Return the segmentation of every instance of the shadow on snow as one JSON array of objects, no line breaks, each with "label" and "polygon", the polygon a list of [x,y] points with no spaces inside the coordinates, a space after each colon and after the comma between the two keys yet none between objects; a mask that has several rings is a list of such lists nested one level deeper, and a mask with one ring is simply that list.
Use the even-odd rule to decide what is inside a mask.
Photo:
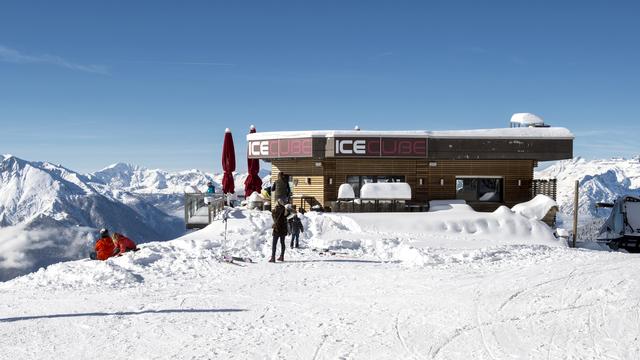
[{"label": "shadow on snow", "polygon": [[14,322],[27,320],[44,319],[64,318],[85,317],[110,316],[124,316],[148,314],[159,314],[182,313],[204,313],[243,312],[248,310],[242,309],[167,309],[163,310],[148,310],[133,312],[135,311],[123,312],[104,312],[82,313],[60,314],[29,316],[6,318],[0,318],[0,322]]}]

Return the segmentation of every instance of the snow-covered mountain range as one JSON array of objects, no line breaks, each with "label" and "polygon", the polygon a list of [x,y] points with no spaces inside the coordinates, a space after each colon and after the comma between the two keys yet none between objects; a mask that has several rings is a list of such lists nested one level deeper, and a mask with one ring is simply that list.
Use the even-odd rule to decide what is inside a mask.
[{"label": "snow-covered mountain range", "polygon": [[536,178],[556,178],[558,182],[557,199],[561,212],[567,215],[573,215],[573,206],[575,181],[579,180],[579,216],[583,218],[599,218],[609,216],[606,210],[597,210],[595,206],[597,202],[613,202],[618,196],[626,194],[640,196],[640,156],[629,159],[589,160],[579,157],[569,160],[560,161],[543,170],[536,172]]},{"label": "snow-covered mountain range", "polygon": [[[55,262],[87,256],[93,245],[97,229],[104,227],[124,233],[139,242],[173,239],[185,233],[182,211],[183,193],[194,188],[204,190],[208,181],[216,181],[221,175],[208,174],[198,170],[171,172],[150,169],[124,164],[116,164],[91,174],[81,174],[62,166],[44,162],[27,161],[10,155],[0,155],[0,281],[5,280]],[[235,174],[237,192],[242,192],[246,174]]]},{"label": "snow-covered mountain range", "polygon": [[[128,235],[140,242],[174,239],[185,232],[182,216],[183,193],[194,188],[205,190],[207,181],[212,181],[220,188],[221,175],[205,173],[199,170],[172,172],[119,163],[90,174],[82,174],[61,166],[45,162],[28,161],[9,155],[0,155],[0,282],[58,261],[85,257],[92,247],[97,229],[105,226]],[[640,195],[640,158],[627,159],[587,160],[579,158],[562,161],[536,173],[536,178],[558,178],[558,201],[561,212],[560,220],[568,219],[573,212],[573,188],[575,179],[580,181],[580,221],[591,225],[595,220],[608,216],[607,209],[596,210],[595,202],[610,202],[622,194]],[[235,177],[236,191],[242,193],[246,173],[237,173]],[[260,174],[265,182],[269,182],[268,170],[263,169]]]}]

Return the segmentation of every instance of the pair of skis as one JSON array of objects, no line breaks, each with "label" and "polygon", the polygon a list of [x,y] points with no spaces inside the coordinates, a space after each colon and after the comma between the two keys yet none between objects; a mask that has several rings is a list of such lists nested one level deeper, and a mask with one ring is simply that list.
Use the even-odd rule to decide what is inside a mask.
[{"label": "pair of skis", "polygon": [[246,263],[253,263],[252,259],[248,257],[242,257],[227,255],[223,255],[220,260],[223,262],[243,267],[247,265],[243,265],[239,264],[239,262]]},{"label": "pair of skis", "polygon": [[349,255],[348,253],[344,252],[340,252],[334,251],[330,249],[326,248],[325,249],[319,248],[313,248],[312,251],[317,253],[322,256],[326,255],[337,256],[335,255],[342,256]]}]

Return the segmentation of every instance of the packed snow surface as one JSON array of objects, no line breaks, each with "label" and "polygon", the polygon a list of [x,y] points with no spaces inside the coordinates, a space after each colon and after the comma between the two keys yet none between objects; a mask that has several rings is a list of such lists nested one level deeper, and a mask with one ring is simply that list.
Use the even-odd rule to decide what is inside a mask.
[{"label": "packed snow surface", "polygon": [[542,220],[546,215],[553,207],[557,208],[557,203],[551,198],[545,195],[539,194],[532,199],[526,202],[514,205],[512,208],[513,211],[529,219],[538,220]]},{"label": "packed snow surface", "polygon": [[398,200],[411,200],[411,189],[408,183],[367,183],[362,186],[360,193],[360,197],[363,199]]},{"label": "packed snow surface", "polygon": [[[301,241],[302,249],[287,249],[284,263],[269,264],[270,212],[232,210],[225,239],[225,224],[218,220],[206,228],[172,241],[144,244],[142,250],[103,262],[84,260],[56,264],[32,274],[0,284],[0,343],[2,358],[128,358],[349,359],[430,358],[440,359],[533,358],[600,358],[635,359],[640,355],[638,314],[640,294],[639,256],[568,248],[548,235],[550,230],[505,208],[486,216],[463,208],[424,214],[307,214],[301,217],[305,228]],[[253,257],[254,263],[231,264],[219,261],[222,254]],[[431,229],[439,223],[449,224],[439,229]]]}]

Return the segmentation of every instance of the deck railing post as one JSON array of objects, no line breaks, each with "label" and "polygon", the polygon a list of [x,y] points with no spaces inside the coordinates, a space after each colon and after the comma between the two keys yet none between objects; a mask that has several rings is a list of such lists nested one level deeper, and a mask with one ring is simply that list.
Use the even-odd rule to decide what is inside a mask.
[{"label": "deck railing post", "polygon": [[185,192],[184,207],[184,213],[185,225],[189,223],[189,217],[190,219],[189,212],[189,200],[188,202],[189,197]]}]

